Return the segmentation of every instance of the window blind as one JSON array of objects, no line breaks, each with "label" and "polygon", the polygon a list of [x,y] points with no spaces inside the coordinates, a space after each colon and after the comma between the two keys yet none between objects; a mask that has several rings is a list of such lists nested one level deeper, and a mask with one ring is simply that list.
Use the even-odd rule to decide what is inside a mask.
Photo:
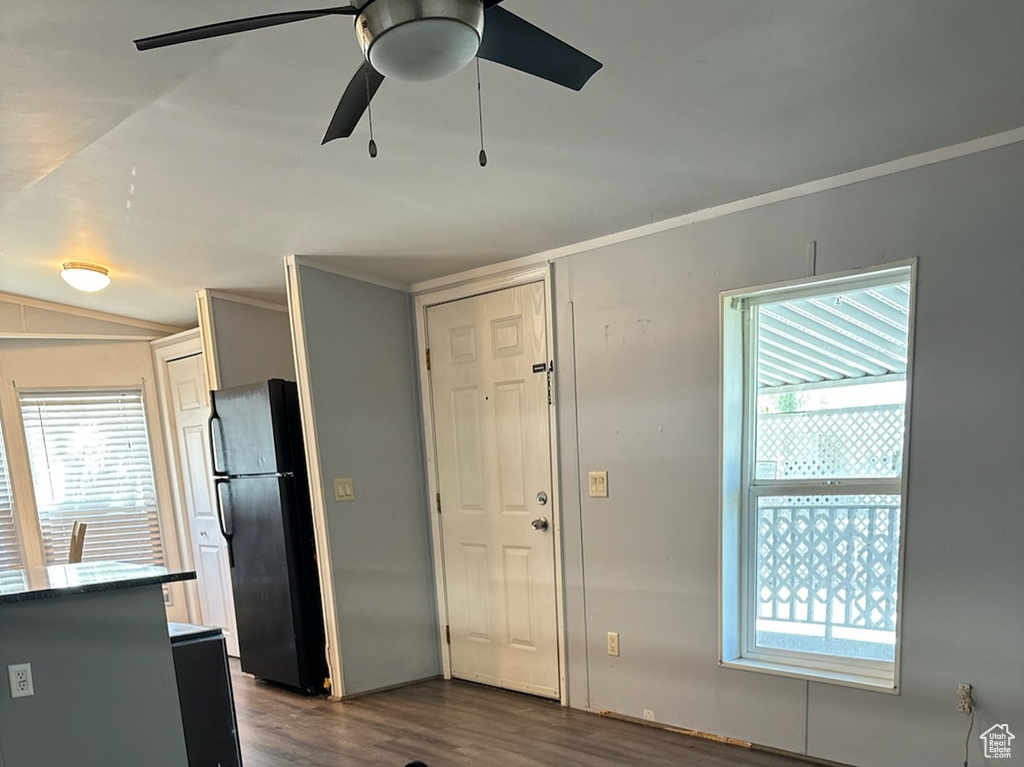
[{"label": "window blind", "polygon": [[163,564],[163,556],[152,461],[141,389],[120,390],[22,392],[20,401],[46,563],[52,564],[66,563],[72,525],[76,519],[88,524],[82,561],[110,560],[140,564]]},{"label": "window blind", "polygon": [[2,439],[0,437],[0,571],[17,569],[21,567],[22,562],[15,524],[13,502],[7,462]]}]

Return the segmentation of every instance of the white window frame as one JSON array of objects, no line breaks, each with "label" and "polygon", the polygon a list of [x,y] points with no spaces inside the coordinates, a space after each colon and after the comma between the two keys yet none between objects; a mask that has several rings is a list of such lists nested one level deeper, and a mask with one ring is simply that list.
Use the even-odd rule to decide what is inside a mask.
[{"label": "white window frame", "polygon": [[[719,666],[899,694],[905,544],[916,289],[916,259],[863,270],[729,291],[721,293],[720,496]],[[829,487],[828,496],[892,494],[900,496],[900,530],[898,558],[895,656],[893,663],[762,648],[755,645],[756,579],[752,548],[756,535],[756,498],[767,495],[792,495],[804,487],[812,495],[823,495],[821,480],[754,480],[754,446],[756,386],[751,385],[754,355],[752,305],[889,284],[900,279],[910,281],[910,298],[903,462],[899,479],[845,479]]]},{"label": "white window frame", "polygon": [[[10,499],[10,516],[14,537],[15,557],[13,569],[20,569],[26,566],[24,545],[19,527],[19,509],[14,497],[13,481],[12,477],[9,454],[6,448],[6,440],[2,420],[0,418],[0,460],[0,477],[6,480],[8,498]],[[10,569],[8,565],[0,567],[0,572]]]},{"label": "white window frame", "polygon": [[[155,510],[162,563],[156,566],[169,567],[172,555],[168,548],[167,536],[165,528],[164,507],[157,471],[157,460],[145,382],[141,384],[102,386],[31,387],[17,390],[15,400],[21,431],[20,436],[25,459],[27,488],[32,500],[30,515],[36,537],[36,555],[40,566],[61,565],[60,561],[53,563],[46,562],[46,548],[35,490],[35,477],[32,471],[29,453],[29,444],[23,409],[23,401],[26,396],[47,396],[56,397],[81,393],[107,394],[121,392],[129,392],[139,395],[141,405],[154,489]],[[170,607],[174,604],[169,587],[163,587],[165,603]],[[27,546],[22,538],[23,555]],[[26,509],[21,514],[30,514]]]}]

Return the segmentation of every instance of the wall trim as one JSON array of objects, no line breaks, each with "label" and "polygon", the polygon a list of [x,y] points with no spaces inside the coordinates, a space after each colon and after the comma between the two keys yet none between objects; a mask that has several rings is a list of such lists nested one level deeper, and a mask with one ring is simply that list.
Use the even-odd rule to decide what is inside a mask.
[{"label": "wall trim", "polygon": [[[123,316],[59,303],[16,294],[0,292],[0,302],[11,303],[23,308],[28,307],[61,313],[71,316],[118,324],[144,330],[155,331],[161,336],[182,331],[181,327],[131,318]],[[13,337],[67,338],[69,336],[56,334],[21,334]],[[130,338],[137,341],[140,336],[115,336],[119,338]],[[83,335],[82,338],[97,338],[97,336]],[[146,340],[155,336],[146,335]]]},{"label": "wall trim", "polygon": [[296,370],[296,376],[305,446],[307,469],[314,526],[322,606],[325,626],[326,653],[331,683],[330,698],[339,699],[345,697],[344,679],[338,619],[327,515],[327,500],[324,490],[314,408],[312,397],[310,369],[305,336],[305,326],[302,310],[301,288],[296,257],[285,257],[285,270],[291,331]]},{"label": "wall trim", "polygon": [[[173,335],[160,337],[151,341],[150,344],[153,349],[162,349],[166,347],[175,347],[192,341],[201,342],[200,328],[196,327],[191,329],[182,331]],[[201,353],[201,347],[197,347],[195,353]],[[187,353],[179,356],[191,356]]]},{"label": "wall trim", "polygon": [[39,333],[16,333],[0,331],[0,340],[42,340],[73,341],[77,340],[92,341],[137,342],[152,342],[165,336],[148,334],[142,335],[118,334],[61,334]]},{"label": "wall trim", "polygon": [[852,767],[845,764],[817,757],[804,753],[789,751],[772,747],[706,732],[664,724],[606,710],[588,711],[587,713],[604,718],[618,720],[691,738],[700,739],[747,750],[781,756],[804,763],[818,765],[825,767]]},{"label": "wall trim", "polygon": [[519,268],[526,267],[687,226],[696,223],[764,206],[895,174],[1017,143],[1024,141],[1024,126],[1007,131],[825,178],[715,206],[657,222],[510,260],[412,284],[408,289],[413,295]]},{"label": "wall trim", "polygon": [[406,293],[410,293],[410,284],[373,276],[358,271],[323,263],[319,261],[314,262],[312,258],[326,258],[300,255],[288,256],[295,265],[315,269],[333,274]]},{"label": "wall trim", "polygon": [[212,325],[212,292],[202,288],[196,294],[197,313],[207,384],[210,390],[220,390],[220,374],[217,353],[216,337]]},{"label": "wall trim", "polygon": [[[171,404],[166,397],[169,380],[167,364],[173,360],[202,353],[202,342],[199,329],[195,328],[150,342],[156,378],[156,390],[167,465],[170,477],[171,497],[175,530],[182,567],[188,570],[196,570],[191,544],[191,532],[184,501],[185,492],[171,413]],[[199,624],[202,620],[197,579],[183,583],[186,609],[191,622]]]},{"label": "wall trim", "polygon": [[199,292],[205,293],[208,297],[231,302],[287,313],[289,308],[285,305],[279,304],[225,291],[213,289],[203,289]]}]

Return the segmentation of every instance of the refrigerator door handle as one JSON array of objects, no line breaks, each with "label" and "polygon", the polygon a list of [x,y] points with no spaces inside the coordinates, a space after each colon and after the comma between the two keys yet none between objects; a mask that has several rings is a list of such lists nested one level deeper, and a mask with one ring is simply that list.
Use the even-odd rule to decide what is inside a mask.
[{"label": "refrigerator door handle", "polygon": [[216,408],[215,391],[210,390],[210,414],[207,420],[207,429],[211,460],[211,472],[215,480],[219,477],[224,477],[228,476],[228,472],[222,471],[217,468],[217,452],[215,440],[215,434],[214,423],[220,421]]},{"label": "refrigerator door handle", "polygon": [[226,477],[220,476],[215,476],[213,480],[214,482],[214,491],[216,510],[219,528],[222,535],[226,542],[229,565],[232,569],[234,567],[233,546],[232,548],[233,529],[229,530],[229,526],[226,519],[221,494],[221,485],[229,483],[229,481]]}]

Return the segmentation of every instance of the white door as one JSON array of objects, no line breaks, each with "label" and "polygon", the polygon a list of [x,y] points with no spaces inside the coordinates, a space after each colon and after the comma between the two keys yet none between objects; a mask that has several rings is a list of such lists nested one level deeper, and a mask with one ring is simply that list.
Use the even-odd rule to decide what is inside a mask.
[{"label": "white door", "polygon": [[560,693],[555,589],[554,535],[550,501],[552,476],[549,434],[548,361],[543,283],[536,283],[427,308],[427,326],[438,482],[441,498],[441,529],[453,676],[557,699]]},{"label": "white door", "polygon": [[188,519],[193,557],[196,569],[202,622],[206,625],[219,627],[223,630],[229,655],[238,656],[238,639],[226,544],[221,534],[214,501],[207,431],[209,402],[201,353],[167,362],[169,397],[171,406],[178,464],[182,481],[184,511]]}]

